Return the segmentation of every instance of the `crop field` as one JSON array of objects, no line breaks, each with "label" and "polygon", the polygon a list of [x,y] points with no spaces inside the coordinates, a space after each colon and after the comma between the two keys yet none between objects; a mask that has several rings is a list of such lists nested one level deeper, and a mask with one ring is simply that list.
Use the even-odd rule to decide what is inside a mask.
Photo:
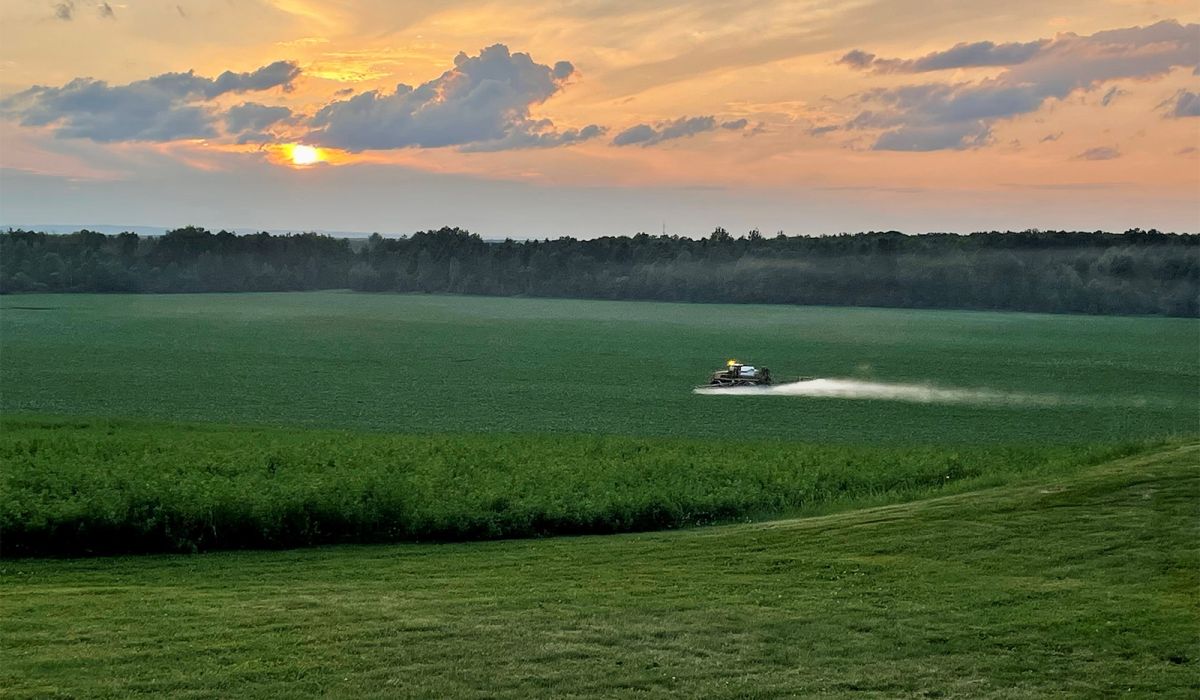
[{"label": "crop field", "polygon": [[[8,552],[25,554],[177,551],[353,542],[444,540],[633,531],[817,512],[997,484],[1033,473],[1061,473],[1196,432],[1196,320],[975,313],[314,293],[174,296],[26,295],[2,298],[3,434],[0,439],[0,523]],[[900,390],[906,401],[751,392],[750,396],[697,395],[691,389],[729,354],[772,365],[782,380],[800,373],[843,384]]]},{"label": "crop field", "polygon": [[[229,696],[516,697],[559,695],[738,697],[808,695],[1040,697],[1050,694],[1194,696],[1200,689],[1200,447],[1200,321],[1179,319],[771,306],[706,305],[322,292],[212,295],[7,295],[0,302],[0,695],[19,697]],[[730,356],[770,367],[779,381],[804,376],[823,381],[740,395],[699,395],[692,390]]]},{"label": "crop field", "polygon": [[469,539],[658,529],[893,501],[1002,483],[1024,474],[1065,474],[1084,466],[1146,448],[1135,443],[1113,448],[882,448],[780,443],[714,443],[697,440],[579,436],[396,436],[315,431],[249,430],[70,421],[33,422],[4,421],[0,452],[6,473],[0,484],[0,526],[8,552],[70,554],[296,546],[342,542]]},{"label": "crop field", "polygon": [[[711,305],[332,293],[224,295],[23,295],[0,298],[0,353],[3,369],[0,409],[5,414],[69,415],[433,433],[574,433],[862,444],[1076,444],[1198,432],[1196,402],[1200,374],[1196,353],[1200,324],[1197,320],[803,307]],[[730,356],[768,366],[780,380],[801,375],[980,389],[1040,399],[996,404],[951,404],[783,397],[714,397],[693,395],[690,390]]]}]

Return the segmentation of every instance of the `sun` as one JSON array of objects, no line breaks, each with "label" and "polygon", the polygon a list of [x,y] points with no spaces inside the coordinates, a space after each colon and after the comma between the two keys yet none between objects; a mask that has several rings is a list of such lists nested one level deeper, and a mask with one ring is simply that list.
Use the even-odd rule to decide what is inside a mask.
[{"label": "sun", "polygon": [[324,160],[319,149],[311,146],[298,144],[290,145],[290,157],[294,165],[311,165]]}]

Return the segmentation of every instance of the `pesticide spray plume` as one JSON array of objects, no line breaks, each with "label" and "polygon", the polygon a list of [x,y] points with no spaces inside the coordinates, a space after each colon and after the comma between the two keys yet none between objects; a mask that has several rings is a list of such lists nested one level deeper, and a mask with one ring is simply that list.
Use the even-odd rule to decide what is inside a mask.
[{"label": "pesticide spray plume", "polygon": [[929,384],[917,384],[874,382],[849,379],[819,378],[764,387],[696,388],[694,392],[701,395],[740,396],[785,396],[819,398],[896,401],[917,403],[1034,406],[1092,405],[1096,400],[1079,397],[1064,397],[1055,395],[1000,391],[988,389],[973,389],[940,387]]}]

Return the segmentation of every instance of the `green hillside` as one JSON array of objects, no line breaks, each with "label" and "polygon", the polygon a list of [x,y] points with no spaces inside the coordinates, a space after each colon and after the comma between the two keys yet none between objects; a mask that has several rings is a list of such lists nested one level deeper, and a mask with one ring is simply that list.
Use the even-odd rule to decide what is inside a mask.
[{"label": "green hillside", "polygon": [[1200,691],[1200,497],[1200,447],[1193,443],[1097,466],[1074,476],[816,518],[648,534],[462,544],[319,548],[284,552],[4,562],[0,582],[0,685],[8,697],[238,696],[243,697],[481,697],[678,695],[721,698],[803,695],[1043,697],[1047,695],[1193,697]]}]

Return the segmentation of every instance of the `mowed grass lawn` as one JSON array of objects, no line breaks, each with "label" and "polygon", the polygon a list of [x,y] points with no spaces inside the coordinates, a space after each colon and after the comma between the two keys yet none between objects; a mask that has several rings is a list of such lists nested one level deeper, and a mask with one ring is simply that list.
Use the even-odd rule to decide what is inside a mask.
[{"label": "mowed grass lawn", "polygon": [[6,697],[416,697],[667,696],[726,698],[830,695],[948,697],[1120,696],[1191,698],[1200,694],[1200,479],[1200,447],[1193,444],[1099,465],[1073,475],[918,502],[806,519],[656,533],[463,544],[337,547],[280,552],[0,562],[0,690]]},{"label": "mowed grass lawn", "polygon": [[[1197,432],[1200,322],[1193,319],[1091,317],[1004,313],[734,305],[708,305],[320,292],[229,295],[9,295],[0,299],[0,410],[5,414],[76,415],[440,433],[583,433],[871,444],[1085,443]],[[777,376],[847,377],[1064,397],[1060,405],[949,405],[772,396],[737,398],[692,395],[690,390],[729,356],[769,366]]]}]

